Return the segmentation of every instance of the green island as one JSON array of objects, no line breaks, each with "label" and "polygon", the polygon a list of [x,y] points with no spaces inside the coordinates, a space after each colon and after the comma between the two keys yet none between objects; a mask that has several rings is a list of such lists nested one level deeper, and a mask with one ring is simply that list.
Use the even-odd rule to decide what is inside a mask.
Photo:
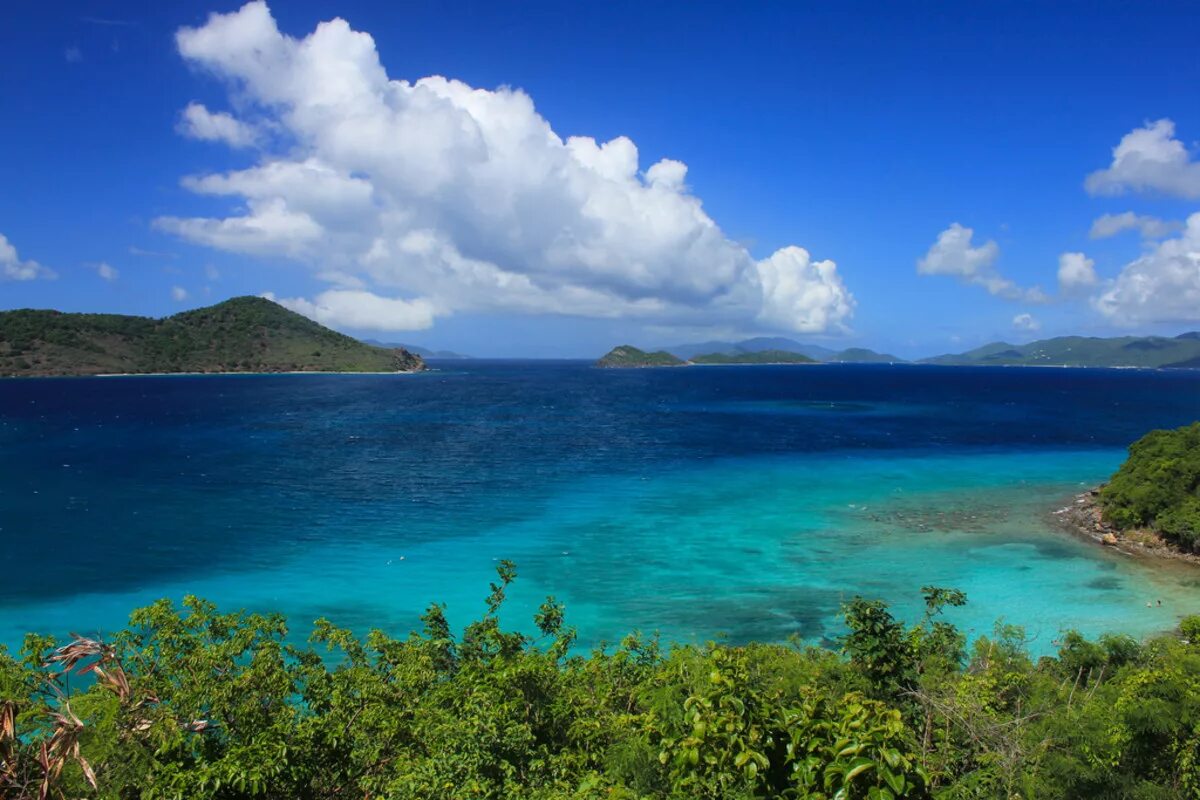
[{"label": "green island", "polygon": [[956,590],[924,587],[925,618],[907,627],[881,602],[856,597],[843,604],[845,631],[834,649],[801,644],[673,645],[635,633],[618,644],[579,654],[561,604],[548,597],[534,618],[535,636],[505,629],[498,616],[516,567],[501,561],[482,616],[456,636],[438,604],[427,608],[423,631],[398,638],[377,629],[362,637],[318,619],[307,645],[297,645],[281,615],[221,612],[193,596],[178,607],[165,600],[133,612],[128,628],[102,641],[74,635],[65,643],[31,634],[17,657],[0,650],[0,797],[13,798],[177,798],[222,800],[355,797],[436,800],[527,798],[531,800],[808,798],[858,800],[993,798],[1193,798],[1200,788],[1200,617],[1185,617],[1177,630],[1144,641],[1113,634],[1091,641],[1070,631],[1059,638],[1055,656],[1032,658],[1023,629],[998,623],[992,633],[970,642],[942,613],[968,600]]},{"label": "green island", "polygon": [[621,345],[614,348],[596,362],[596,366],[604,368],[629,368],[685,366],[686,362],[667,352],[663,351],[647,352],[629,345]]},{"label": "green island", "polygon": [[1154,430],[1130,446],[1128,458],[1106,484],[1077,498],[1075,504],[1067,510],[1067,520],[1078,530],[1109,545],[1151,554],[1196,560],[1200,547],[1200,421],[1174,430]]},{"label": "green island", "polygon": [[372,346],[330,329],[264,298],[245,296],[160,319],[124,315],[73,313],[28,309],[0,312],[0,376],[60,376],[117,374],[240,372],[411,372],[426,369],[422,358],[405,350]]},{"label": "green island", "polygon": [[736,353],[735,354],[715,353],[697,355],[690,359],[692,364],[707,365],[769,364],[814,364],[818,362],[814,359],[802,354],[780,350],[764,350],[760,351]]},{"label": "green island", "polygon": [[1170,368],[1200,368],[1200,332],[1190,332],[1174,337],[1148,336],[1129,336],[1112,338],[1069,336],[1035,341],[1021,346],[998,341],[961,354],[940,356],[924,359],[918,363],[948,365],[1053,366]]}]

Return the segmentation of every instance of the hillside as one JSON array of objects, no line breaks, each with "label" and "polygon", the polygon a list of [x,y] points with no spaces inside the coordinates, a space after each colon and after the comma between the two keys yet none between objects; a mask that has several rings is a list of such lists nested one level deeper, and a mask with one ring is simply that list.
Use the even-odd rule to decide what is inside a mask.
[{"label": "hillside", "polygon": [[[889,354],[879,353],[869,349],[858,347],[838,351],[818,345],[806,344],[783,337],[757,337],[738,341],[712,341],[666,347],[666,351],[681,359],[701,363],[768,363],[762,360],[750,359],[726,362],[721,362],[706,360],[714,356],[729,356],[733,357],[768,352],[777,354],[782,353],[806,356],[810,361],[833,363],[900,363],[905,360]],[[805,363],[789,359],[775,358],[775,363]]]},{"label": "hillside", "polygon": [[1173,338],[1152,336],[1103,338],[1070,336],[1037,341],[1023,345],[996,342],[961,354],[951,354],[925,359],[920,363],[951,365],[1087,366],[1100,367],[1194,368],[1200,365],[1200,334],[1186,333]]},{"label": "hillside", "polygon": [[887,353],[881,353],[865,348],[850,348],[838,352],[822,360],[835,363],[904,363],[905,360]]},{"label": "hillside", "polygon": [[283,372],[287,371],[370,372],[418,371],[426,368],[421,358],[408,352],[370,346],[321,325],[262,297],[240,297],[161,319],[122,315],[65,313],[51,310],[21,310],[0,312],[0,376],[52,376],[124,373],[232,372]]},{"label": "hillside", "polygon": [[614,348],[596,362],[596,366],[604,368],[629,368],[675,366],[684,366],[685,362],[664,351],[647,352],[629,345],[622,345]]},{"label": "hillside", "polygon": [[732,354],[722,353],[712,353],[697,355],[691,359],[691,363],[703,365],[774,364],[813,364],[818,362],[807,356],[797,353],[779,350],[763,350],[761,351],[736,353]]}]

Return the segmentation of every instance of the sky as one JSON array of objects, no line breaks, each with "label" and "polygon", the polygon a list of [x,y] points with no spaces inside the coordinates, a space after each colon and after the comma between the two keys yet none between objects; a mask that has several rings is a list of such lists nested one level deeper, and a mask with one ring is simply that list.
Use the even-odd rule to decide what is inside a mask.
[{"label": "sky", "polygon": [[343,2],[18,2],[6,6],[0,41],[0,305],[162,316],[244,294],[262,295],[351,335],[488,356],[595,357],[619,342],[650,346],[776,334],[833,347],[865,346],[913,357],[1057,335],[1173,334],[1200,328],[1200,57],[1194,43],[1200,8],[1194,3],[1077,3]]}]

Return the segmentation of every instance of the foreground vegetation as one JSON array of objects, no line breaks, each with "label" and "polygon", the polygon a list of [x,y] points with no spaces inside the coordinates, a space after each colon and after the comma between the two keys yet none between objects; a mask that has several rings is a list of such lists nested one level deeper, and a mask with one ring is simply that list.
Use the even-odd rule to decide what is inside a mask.
[{"label": "foreground vegetation", "polygon": [[856,599],[844,607],[847,630],[838,653],[799,644],[662,648],[655,638],[633,635],[617,646],[575,656],[561,606],[549,598],[536,617],[536,638],[503,629],[496,617],[516,570],[503,562],[481,618],[454,637],[439,605],[424,615],[424,632],[397,639],[377,630],[363,639],[318,620],[309,646],[292,646],[281,616],[223,613],[193,597],[179,609],[164,601],[133,613],[131,627],[106,643],[79,637],[60,647],[48,638],[29,636],[20,658],[0,656],[0,797],[201,798],[714,798],[1175,798],[1200,794],[1200,617],[1185,620],[1181,634],[1141,642],[1119,635],[1090,642],[1075,634],[1064,635],[1055,658],[1030,659],[1020,629],[1002,626],[967,649],[963,635],[941,617],[942,608],[966,602],[961,592],[926,588],[926,619],[907,629],[881,603]]},{"label": "foreground vegetation", "polygon": [[1148,528],[1184,550],[1200,551],[1200,421],[1178,429],[1152,431],[1130,446],[1128,458],[1099,493],[1105,521],[1120,530]]},{"label": "foreground vegetation", "polygon": [[389,372],[423,370],[424,361],[406,351],[372,346],[325,327],[262,297],[241,297],[162,319],[106,314],[70,314],[46,310],[23,310],[0,312],[0,375],[20,376],[79,375],[114,373],[345,371]]}]

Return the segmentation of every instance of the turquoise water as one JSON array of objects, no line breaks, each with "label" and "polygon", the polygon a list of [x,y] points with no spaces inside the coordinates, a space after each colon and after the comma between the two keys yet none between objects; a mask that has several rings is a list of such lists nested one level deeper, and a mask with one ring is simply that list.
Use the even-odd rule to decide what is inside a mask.
[{"label": "turquoise water", "polygon": [[577,365],[485,364],[424,376],[175,378],[3,383],[1,440],[16,458],[0,470],[0,527],[10,579],[0,590],[0,641],[15,643],[26,631],[113,630],[131,609],[159,598],[198,594],[227,607],[285,611],[302,632],[319,615],[359,630],[377,626],[402,635],[430,601],[446,602],[451,621],[462,625],[479,612],[497,560],[513,559],[521,572],[506,616],[521,625],[547,593],[563,600],[584,644],[612,642],[635,628],[690,642],[712,638],[827,642],[839,633],[838,606],[856,594],[887,599],[908,619],[918,615],[922,585],[957,586],[971,601],[953,620],[974,634],[990,632],[997,619],[1025,626],[1036,652],[1048,652],[1061,631],[1153,633],[1200,609],[1200,571],[1182,565],[1137,562],[1053,529],[1049,513],[1120,465],[1131,430],[1184,422],[1200,412],[1200,384],[1192,375],[1081,370],[948,370],[830,367],[655,371],[616,375]]}]

